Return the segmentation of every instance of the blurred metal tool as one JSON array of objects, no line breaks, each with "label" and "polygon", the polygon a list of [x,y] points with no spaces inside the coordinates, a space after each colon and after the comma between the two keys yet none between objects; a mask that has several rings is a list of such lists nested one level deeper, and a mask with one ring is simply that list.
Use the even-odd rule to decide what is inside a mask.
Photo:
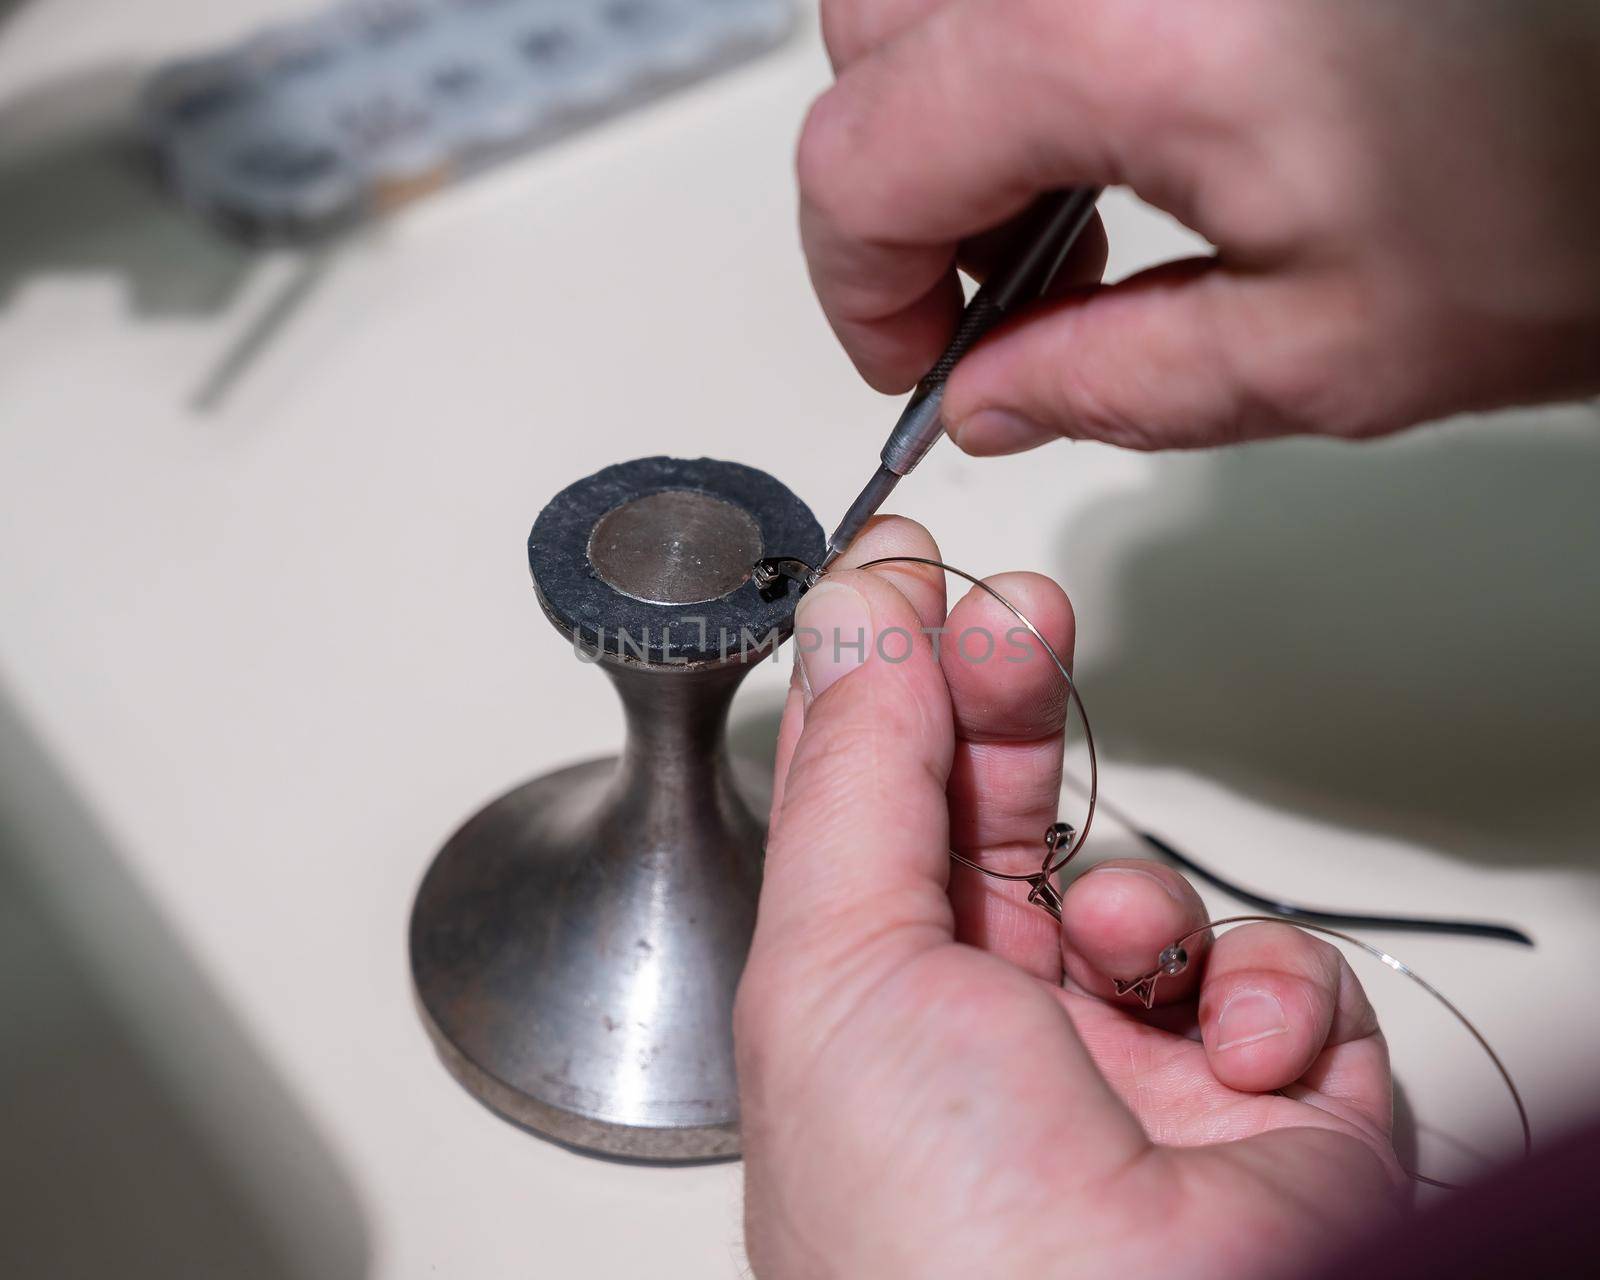
[{"label": "blurred metal tool", "polygon": [[881,453],[881,465],[844,516],[830,539],[821,569],[825,570],[851,543],[904,476],[911,472],[943,432],[942,401],[946,380],[966,352],[1016,309],[1036,301],[1044,294],[1092,216],[1102,187],[1070,188],[1044,196],[1035,207],[1035,225],[1013,260],[991,274],[966,307],[957,330],[941,357],[917,385]]}]

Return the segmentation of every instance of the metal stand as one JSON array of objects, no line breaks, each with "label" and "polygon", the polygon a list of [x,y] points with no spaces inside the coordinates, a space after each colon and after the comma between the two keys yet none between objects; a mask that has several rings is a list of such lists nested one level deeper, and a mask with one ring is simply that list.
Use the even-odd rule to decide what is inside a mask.
[{"label": "metal stand", "polygon": [[411,923],[411,962],[422,1017],[446,1066],[473,1095],[504,1117],[567,1146],[649,1162],[729,1158],[739,1152],[730,1009],[754,924],[764,829],[765,783],[731,762],[724,735],[729,704],[748,667],[788,634],[794,600],[765,601],[748,580],[748,568],[761,554],[819,552],[822,533],[801,503],[768,476],[723,462],[648,459],[607,469],[565,491],[545,510],[530,539],[530,562],[545,613],[570,639],[592,650],[623,701],[627,730],[622,756],[566,768],[517,788],[477,814],[444,846],[419,888]]}]

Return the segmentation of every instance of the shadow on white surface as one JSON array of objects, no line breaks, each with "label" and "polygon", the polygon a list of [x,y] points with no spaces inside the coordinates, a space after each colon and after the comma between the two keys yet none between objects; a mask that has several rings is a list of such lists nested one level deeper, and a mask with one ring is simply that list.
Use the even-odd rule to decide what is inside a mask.
[{"label": "shadow on white surface", "polygon": [[29,0],[0,0],[0,27],[4,26],[7,21],[16,16],[18,12],[28,5]]},{"label": "shadow on white surface", "polygon": [[98,825],[0,690],[0,1026],[0,1093],[6,1117],[0,1158],[0,1275],[13,1276],[227,1277],[231,1280],[351,1280],[369,1272],[367,1230],[356,1194],[311,1124],[143,895]]},{"label": "shadow on white surface", "polygon": [[134,132],[136,101],[144,70],[123,64],[109,64],[55,82],[0,105],[0,299],[0,309],[32,281],[65,277],[109,277],[120,281],[134,315],[205,317],[221,312],[243,288],[260,255],[220,234],[177,206],[139,151]]},{"label": "shadow on white surface", "polygon": [[1160,461],[1153,484],[1091,503],[1072,517],[1061,543],[1064,562],[1103,572],[1114,633],[1104,655],[1079,670],[1106,757],[1181,768],[1274,806],[1489,863],[1594,863],[1600,801],[1593,770],[1600,757],[1600,631],[1600,411],[1588,408],[1450,425],[1383,443],[1283,442]]}]

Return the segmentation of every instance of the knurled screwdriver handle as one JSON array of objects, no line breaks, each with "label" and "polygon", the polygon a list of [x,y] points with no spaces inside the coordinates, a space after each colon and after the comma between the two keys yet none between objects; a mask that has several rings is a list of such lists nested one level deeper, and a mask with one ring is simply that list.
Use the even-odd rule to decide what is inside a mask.
[{"label": "knurled screwdriver handle", "polygon": [[1102,187],[1063,189],[1040,198],[1018,254],[990,276],[965,307],[956,332],[936,362],[921,379],[880,456],[884,467],[897,475],[909,474],[943,432],[940,409],[945,382],[963,356],[1016,308],[1036,302],[1046,291],[1092,215]]},{"label": "knurled screwdriver handle", "polygon": [[943,383],[964,354],[1014,309],[1037,301],[1047,290],[1093,213],[1102,189],[1086,187],[1066,189],[1046,195],[1037,202],[1028,229],[1020,234],[1021,248],[1017,255],[995,272],[973,296],[950,343],[922,382]]}]

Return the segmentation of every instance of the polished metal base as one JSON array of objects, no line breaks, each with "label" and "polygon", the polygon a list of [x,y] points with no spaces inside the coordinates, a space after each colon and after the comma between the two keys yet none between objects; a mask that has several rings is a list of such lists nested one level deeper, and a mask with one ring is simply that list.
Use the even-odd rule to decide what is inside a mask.
[{"label": "polished metal base", "polygon": [[734,691],[749,670],[791,632],[796,594],[762,590],[752,568],[765,553],[819,556],[823,537],[807,507],[777,481],[748,467],[707,459],[647,458],[607,468],[563,490],[542,511],[529,536],[529,561],[540,606],[567,641],[573,679],[610,678],[622,702],[627,729],[620,757],[567,768],[532,781],[486,806],[449,840],[424,877],[413,908],[409,953],[422,1021],[449,1070],[478,1100],[515,1123],[574,1148],[626,1159],[673,1162],[724,1159],[739,1154],[731,1008],[755,924],[770,783],[761,769],[743,769],[730,758],[725,725]]},{"label": "polished metal base", "polygon": [[[739,1154],[737,1087],[732,1058],[731,1006],[753,928],[759,886],[766,790],[758,770],[734,765],[721,750],[710,758],[679,760],[677,786],[663,789],[656,779],[670,758],[603,760],[564,769],[519,787],[482,810],[444,846],[419,889],[411,925],[412,967],[423,1020],[446,1066],[472,1095],[507,1119],[566,1145],[613,1156],[648,1161],[715,1160]],[[711,696],[723,709],[742,670],[670,676],[620,674],[627,693],[648,695],[665,678],[669,695],[710,678],[727,686]]]}]

